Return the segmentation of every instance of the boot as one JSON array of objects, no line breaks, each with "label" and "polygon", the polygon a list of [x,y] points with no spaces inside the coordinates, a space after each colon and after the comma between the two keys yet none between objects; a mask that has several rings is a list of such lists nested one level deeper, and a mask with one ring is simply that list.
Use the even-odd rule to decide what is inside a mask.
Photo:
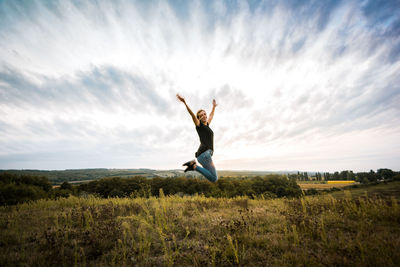
[{"label": "boot", "polygon": [[192,161],[189,161],[183,164],[182,166],[188,166],[188,168],[191,164],[192,165],[196,163],[195,160],[190,160]]},{"label": "boot", "polygon": [[183,171],[185,172],[189,171],[193,171],[194,169],[194,165],[197,163],[193,160],[191,161],[186,163],[183,165],[188,167]]}]

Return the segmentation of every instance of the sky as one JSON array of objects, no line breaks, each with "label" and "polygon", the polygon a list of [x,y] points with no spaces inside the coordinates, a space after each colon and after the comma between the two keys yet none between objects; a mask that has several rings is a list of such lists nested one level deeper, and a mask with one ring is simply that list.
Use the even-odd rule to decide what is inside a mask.
[{"label": "sky", "polygon": [[210,114],[213,98],[218,102],[210,127],[214,132],[214,160],[217,170],[262,170],[339,171],[343,170],[366,171],[382,168],[400,170],[400,2],[396,0],[299,1],[295,0],[237,1],[152,1],[116,0],[78,1],[0,0],[0,169],[32,169],[55,170],[89,168],[127,168],[180,169],[183,163],[193,158],[200,143],[195,127],[184,105],[175,98],[180,93],[194,112],[203,108]]}]

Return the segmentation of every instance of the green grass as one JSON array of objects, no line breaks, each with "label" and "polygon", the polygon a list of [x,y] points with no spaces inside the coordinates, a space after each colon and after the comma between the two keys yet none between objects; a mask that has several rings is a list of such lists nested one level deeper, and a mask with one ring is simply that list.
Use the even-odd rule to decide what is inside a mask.
[{"label": "green grass", "polygon": [[[155,198],[124,198],[102,199],[93,197],[83,198],[72,197],[58,200],[41,200],[16,206],[0,208],[0,266],[196,266],[339,266],[396,266],[400,261],[400,210],[397,198],[399,183],[389,183],[390,188],[371,187],[366,195],[355,190],[345,192],[340,195],[321,195],[296,199],[249,199],[245,197],[232,198],[206,198],[202,196],[180,197],[176,196]],[[367,195],[377,190],[381,195]]]}]

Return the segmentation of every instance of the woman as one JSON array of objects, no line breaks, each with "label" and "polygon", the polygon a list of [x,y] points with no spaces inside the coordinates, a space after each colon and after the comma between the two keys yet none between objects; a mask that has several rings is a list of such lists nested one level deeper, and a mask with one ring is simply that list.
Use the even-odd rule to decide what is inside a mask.
[{"label": "woman", "polygon": [[178,99],[185,104],[187,110],[191,116],[193,121],[196,126],[196,130],[199,136],[200,140],[200,145],[197,152],[195,154],[196,159],[203,167],[198,166],[195,160],[190,161],[183,164],[183,166],[187,166],[185,172],[194,170],[200,173],[205,176],[208,180],[212,182],[216,182],[218,178],[217,174],[212,158],[214,148],[213,147],[213,132],[210,128],[209,125],[213,119],[215,108],[217,105],[215,99],[213,100],[212,105],[213,105],[212,110],[208,119],[205,110],[199,110],[195,116],[194,114],[186,103],[184,98],[178,94],[177,95]]}]

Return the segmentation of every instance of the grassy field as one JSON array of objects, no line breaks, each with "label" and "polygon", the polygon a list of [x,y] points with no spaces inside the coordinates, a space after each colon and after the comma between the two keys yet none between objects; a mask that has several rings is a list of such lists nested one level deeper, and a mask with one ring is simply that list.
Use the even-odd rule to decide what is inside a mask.
[{"label": "grassy field", "polygon": [[[396,182],[384,183],[379,184],[372,186],[360,186],[357,188],[353,188],[351,189],[351,193],[355,198],[368,196],[369,197],[375,198],[380,197],[378,198],[386,199],[392,197],[392,196],[398,198],[396,199],[400,199],[400,181],[394,181]],[[338,191],[332,193],[332,197],[333,196],[337,198],[341,198],[344,197],[346,191]]]},{"label": "grassy field", "polygon": [[337,184],[313,183],[301,183],[303,182],[299,183],[298,184],[302,190],[315,189],[319,190],[322,189],[330,189],[335,187],[336,188],[341,188],[349,186],[349,184]]},{"label": "grassy field", "polygon": [[52,200],[41,200],[16,206],[0,207],[0,266],[188,266],[375,266],[398,266],[400,259],[400,210],[398,202],[400,182],[368,188],[363,188],[327,195],[309,196],[298,199],[251,199],[240,197],[232,199],[224,198],[206,198],[202,196],[180,197],[176,196],[155,198],[125,198],[101,199],[93,197]]}]

